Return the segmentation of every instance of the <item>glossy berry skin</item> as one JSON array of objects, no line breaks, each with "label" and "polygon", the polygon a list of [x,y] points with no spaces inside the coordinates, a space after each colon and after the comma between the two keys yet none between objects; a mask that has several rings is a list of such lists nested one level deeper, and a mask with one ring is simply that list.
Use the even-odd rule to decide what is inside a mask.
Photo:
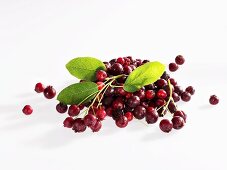
[{"label": "glossy berry skin", "polygon": [[179,110],[177,111],[173,114],[173,117],[177,117],[178,116],[183,118],[186,123],[187,115],[182,111]]},{"label": "glossy berry skin", "polygon": [[173,126],[172,122],[167,119],[163,119],[163,121],[162,119],[159,125],[160,128],[163,132],[168,133],[172,130]]},{"label": "glossy berry skin", "polygon": [[112,107],[116,110],[120,110],[124,108],[124,104],[123,101],[119,100],[114,100],[112,104]]},{"label": "glossy berry skin", "polygon": [[175,63],[170,63],[169,66],[169,70],[172,72],[176,72],[174,71],[178,70],[178,65]]},{"label": "glossy berry skin", "polygon": [[160,88],[156,94],[157,97],[161,99],[165,99],[167,96],[167,94],[165,90],[161,89]]},{"label": "glossy berry skin", "polygon": [[153,124],[157,122],[159,116],[158,115],[157,111],[152,107],[148,107],[147,110],[145,118],[146,118],[146,122],[149,124]]},{"label": "glossy berry skin", "polygon": [[209,101],[211,105],[217,105],[219,102],[219,98],[215,95],[211,95]]},{"label": "glossy berry skin", "polygon": [[122,88],[124,87],[118,87],[116,88],[115,89],[115,94],[118,96],[125,96],[126,95],[126,91]]},{"label": "glossy berry skin", "polygon": [[134,95],[139,97],[141,99],[139,100],[144,100],[146,96],[145,94],[145,90],[141,89],[140,90],[134,93]]},{"label": "glossy berry skin", "polygon": [[177,57],[176,55],[175,62],[179,65],[180,65],[184,64],[185,60],[183,56],[182,55],[178,55]]},{"label": "glossy berry skin", "polygon": [[128,120],[126,116],[121,116],[120,118],[115,121],[116,125],[120,128],[123,128],[127,126],[128,124]]},{"label": "glossy berry skin", "polygon": [[102,125],[101,121],[97,120],[95,124],[96,125],[90,126],[90,127],[92,131],[93,132],[97,132],[101,129]]},{"label": "glossy berry skin", "polygon": [[67,117],[64,121],[63,123],[64,127],[68,128],[72,128],[74,124],[74,119],[71,117]]},{"label": "glossy berry skin", "polygon": [[128,75],[133,71],[132,67],[128,66],[124,66],[124,74]]},{"label": "glossy berry skin", "polygon": [[191,94],[187,92],[183,92],[181,95],[181,99],[185,102],[186,102],[190,101],[191,97]]},{"label": "glossy berry skin", "polygon": [[176,116],[172,118],[172,120],[173,128],[177,130],[181,129],[184,125],[184,119],[183,118],[179,116]]},{"label": "glossy berry skin", "polygon": [[140,104],[140,98],[137,96],[134,96],[130,97],[127,101],[127,105],[132,108],[134,108]]},{"label": "glossy berry skin", "polygon": [[112,117],[113,109],[112,107],[109,107],[105,110],[107,115],[108,116]]},{"label": "glossy berry skin", "polygon": [[150,100],[154,98],[155,96],[155,91],[153,90],[148,90],[145,92],[146,98],[146,99]]},{"label": "glossy berry skin", "polygon": [[22,108],[22,112],[26,115],[31,115],[33,111],[33,108],[29,105],[25,105],[23,109]]},{"label": "glossy berry skin", "polygon": [[102,90],[102,88],[106,85],[102,82],[98,82],[96,83],[98,87],[98,90]]},{"label": "glossy berry skin", "polygon": [[44,95],[47,99],[51,99],[55,97],[56,93],[56,90],[51,86],[47,86],[44,90]]},{"label": "glossy berry skin", "polygon": [[35,86],[35,90],[37,93],[41,93],[44,92],[45,86],[41,83],[37,83]]},{"label": "glossy berry skin", "polygon": [[100,120],[104,120],[104,119],[106,116],[107,115],[105,110],[101,108],[97,110],[96,113],[96,117]]},{"label": "glossy berry skin", "polygon": [[60,103],[56,105],[56,110],[60,113],[64,113],[68,110],[68,106],[62,103]]},{"label": "glossy berry skin", "polygon": [[160,79],[156,81],[155,84],[158,88],[162,88],[167,85],[168,85],[167,81],[164,79]]},{"label": "glossy berry skin", "polygon": [[132,112],[126,112],[124,116],[126,117],[128,121],[132,121],[133,120],[133,116]]},{"label": "glossy berry skin", "polygon": [[173,92],[172,95],[172,99],[173,97],[174,102],[176,102],[180,101],[180,97],[177,93]]},{"label": "glossy berry skin", "polygon": [[157,99],[155,102],[155,106],[158,107],[164,106],[166,103],[167,102],[163,99]]},{"label": "glossy berry skin", "polygon": [[84,119],[84,124],[89,127],[92,126],[94,126],[96,123],[97,121],[97,117],[96,119],[95,115],[91,114],[87,114],[84,118],[83,121]]},{"label": "glossy berry skin", "polygon": [[114,95],[114,88],[113,88],[109,86],[105,92],[105,96],[110,96]]},{"label": "glossy berry skin", "polygon": [[74,120],[73,128],[71,129],[73,129],[75,133],[80,133],[85,131],[86,129],[86,125],[84,123],[83,119],[79,118],[78,118]]},{"label": "glossy berry skin", "polygon": [[119,63],[114,63],[111,67],[111,74],[115,76],[118,75],[122,74],[124,70],[123,66]]},{"label": "glossy berry skin", "polygon": [[168,106],[168,108],[170,112],[170,113],[174,113],[178,110],[177,109],[174,103],[171,101]]},{"label": "glossy berry skin", "polygon": [[80,109],[79,106],[75,105],[71,105],[68,110],[68,112],[69,116],[73,117],[78,115],[80,113]]},{"label": "glossy berry skin", "polygon": [[120,65],[124,65],[125,61],[124,58],[120,57],[118,58],[117,58],[116,62],[122,64]]},{"label": "glossy berry skin", "polygon": [[104,63],[107,70],[108,72],[110,70],[111,66],[112,65],[108,62],[102,62]]},{"label": "glossy berry skin", "polygon": [[140,120],[144,118],[146,113],[146,109],[142,106],[138,106],[134,108],[136,109],[133,110],[133,114],[135,118]]},{"label": "glossy berry skin", "polygon": [[191,94],[192,96],[193,94],[194,96],[195,90],[193,86],[189,86],[184,90],[187,92]]},{"label": "glossy berry skin", "polygon": [[107,77],[107,73],[103,70],[98,70],[96,73],[96,79],[99,81],[103,82]]}]

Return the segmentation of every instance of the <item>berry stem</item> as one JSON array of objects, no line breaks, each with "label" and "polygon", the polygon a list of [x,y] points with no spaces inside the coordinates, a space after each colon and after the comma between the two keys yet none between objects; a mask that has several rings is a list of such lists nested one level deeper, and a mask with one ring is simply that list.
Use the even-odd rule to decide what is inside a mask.
[{"label": "berry stem", "polygon": [[99,92],[95,92],[89,95],[78,104],[79,106],[81,104],[89,98]]},{"label": "berry stem", "polygon": [[168,107],[169,104],[172,99],[172,92],[171,83],[169,79],[168,80],[168,84],[170,91],[170,95],[168,100],[165,106],[165,107],[162,112],[161,115],[164,115],[164,113]]}]

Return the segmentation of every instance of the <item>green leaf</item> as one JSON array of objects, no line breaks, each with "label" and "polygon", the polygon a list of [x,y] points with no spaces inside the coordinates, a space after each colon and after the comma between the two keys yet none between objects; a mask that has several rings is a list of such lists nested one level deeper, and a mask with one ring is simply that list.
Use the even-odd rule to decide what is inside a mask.
[{"label": "green leaf", "polygon": [[85,103],[89,101],[95,97],[95,95],[98,91],[98,87],[96,83],[90,82],[82,82],[84,83],[79,83],[73,84],[67,87],[61,91],[58,95],[57,100],[58,100],[63,103],[69,105],[83,103]]},{"label": "green leaf", "polygon": [[91,57],[78,57],[73,59],[66,64],[66,67],[71,74],[79,79],[90,81],[95,81],[96,77],[95,79],[96,71],[99,70],[105,70],[106,68],[102,61],[99,60],[95,58]]},{"label": "green leaf", "polygon": [[162,75],[165,70],[165,66],[161,63],[156,61],[154,62],[149,62],[135,69],[127,78],[123,88],[124,88],[125,91],[130,92],[134,92],[147,85],[153,83],[159,79]]}]

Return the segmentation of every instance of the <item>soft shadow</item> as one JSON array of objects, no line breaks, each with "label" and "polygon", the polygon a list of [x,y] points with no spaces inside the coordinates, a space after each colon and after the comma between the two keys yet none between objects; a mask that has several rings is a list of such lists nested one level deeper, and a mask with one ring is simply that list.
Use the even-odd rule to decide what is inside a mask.
[{"label": "soft shadow", "polygon": [[211,106],[213,105],[207,104],[203,105],[202,105],[198,107],[198,109],[203,110],[208,110],[214,107]]}]

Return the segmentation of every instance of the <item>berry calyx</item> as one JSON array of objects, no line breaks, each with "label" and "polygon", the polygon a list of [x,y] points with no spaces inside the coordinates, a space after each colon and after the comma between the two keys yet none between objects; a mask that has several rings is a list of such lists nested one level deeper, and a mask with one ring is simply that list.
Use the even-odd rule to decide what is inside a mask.
[{"label": "berry calyx", "polygon": [[47,99],[51,99],[55,97],[56,93],[56,90],[51,86],[47,86],[44,90],[44,95]]},{"label": "berry calyx", "polygon": [[29,105],[25,105],[23,109],[22,108],[22,112],[26,115],[31,115],[33,111],[33,108]]}]

